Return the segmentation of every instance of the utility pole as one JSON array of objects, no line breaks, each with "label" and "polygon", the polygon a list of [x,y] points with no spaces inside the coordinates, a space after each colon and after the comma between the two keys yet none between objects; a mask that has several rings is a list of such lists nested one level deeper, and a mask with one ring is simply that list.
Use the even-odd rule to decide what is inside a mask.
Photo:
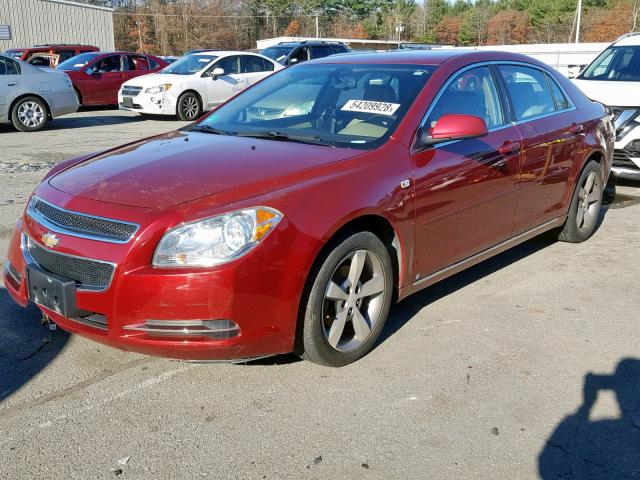
[{"label": "utility pole", "polygon": [[316,10],[315,17],[315,24],[316,38],[319,38],[319,14]]},{"label": "utility pole", "polygon": [[582,0],[578,0],[577,12],[576,19],[577,19],[576,24],[576,28],[575,43],[579,43],[580,39],[580,34],[581,16],[582,4]]}]

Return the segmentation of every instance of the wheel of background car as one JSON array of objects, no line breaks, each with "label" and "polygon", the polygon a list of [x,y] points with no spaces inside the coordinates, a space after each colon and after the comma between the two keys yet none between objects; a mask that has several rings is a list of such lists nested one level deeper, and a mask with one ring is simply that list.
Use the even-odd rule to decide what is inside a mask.
[{"label": "wheel of background car", "polygon": [[585,167],[576,186],[573,196],[567,219],[559,237],[561,241],[576,243],[582,242],[588,239],[594,232],[598,222],[604,189],[600,165],[594,161],[590,161]]},{"label": "wheel of background car", "polygon": [[202,109],[200,101],[197,95],[191,92],[187,92],[179,97],[177,104],[177,114],[180,120],[187,121],[192,121],[198,118],[202,114]]},{"label": "wheel of background car", "polygon": [[296,353],[303,358],[320,364],[337,367],[345,365],[357,360],[369,352],[377,340],[385,324],[391,303],[393,288],[393,273],[391,259],[388,249],[378,237],[370,232],[359,232],[333,242],[326,254],[318,263],[309,280],[308,291],[303,307],[302,329],[296,345]]},{"label": "wheel of background car", "polygon": [[43,128],[47,121],[47,117],[48,113],[46,104],[39,98],[30,96],[20,99],[15,105],[11,113],[12,124],[17,129],[24,132],[31,132],[39,130]]}]

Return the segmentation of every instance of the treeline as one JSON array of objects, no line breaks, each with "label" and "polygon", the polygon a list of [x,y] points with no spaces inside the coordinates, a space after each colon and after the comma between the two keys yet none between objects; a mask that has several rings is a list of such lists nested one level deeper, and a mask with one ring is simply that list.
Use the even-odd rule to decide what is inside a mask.
[{"label": "treeline", "polygon": [[[158,54],[177,54],[193,48],[242,49],[255,48],[256,39],[286,35],[290,36],[386,39],[452,45],[479,45],[568,42],[576,37],[576,0],[439,0],[260,0],[85,0],[89,2],[115,8],[114,22],[117,47],[125,50],[136,49]],[[639,27],[640,0],[584,0],[580,36],[581,41],[611,41],[620,35]]]}]

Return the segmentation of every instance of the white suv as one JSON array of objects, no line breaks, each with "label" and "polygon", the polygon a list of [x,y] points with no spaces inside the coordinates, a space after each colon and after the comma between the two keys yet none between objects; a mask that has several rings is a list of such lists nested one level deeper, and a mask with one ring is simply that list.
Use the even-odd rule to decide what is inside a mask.
[{"label": "white suv", "polygon": [[573,82],[591,99],[607,105],[613,111],[616,134],[612,174],[617,177],[635,180],[640,180],[640,32],[625,34],[604,50]]},{"label": "white suv", "polygon": [[177,115],[181,120],[190,121],[195,120],[205,112],[224,102],[239,92],[283,67],[275,61],[262,55],[244,52],[216,51],[208,51],[184,56],[159,72],[135,78],[124,83],[119,91],[118,100],[120,109],[134,111],[142,114],[165,115]]}]

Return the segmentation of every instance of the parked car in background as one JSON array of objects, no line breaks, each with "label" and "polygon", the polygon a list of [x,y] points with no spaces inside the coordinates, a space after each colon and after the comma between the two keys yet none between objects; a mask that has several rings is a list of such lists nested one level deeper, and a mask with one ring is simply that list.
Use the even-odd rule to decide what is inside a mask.
[{"label": "parked car in background", "polygon": [[151,55],[129,52],[92,52],[81,54],[59,64],[56,69],[65,72],[70,77],[82,106],[118,105],[118,92],[122,84],[128,80],[136,77],[160,70],[169,64],[159,58]]},{"label": "parked car in background", "polygon": [[334,54],[351,52],[349,48],[346,44],[339,42],[332,42],[308,40],[310,41],[292,42],[282,42],[276,45],[266,48],[261,51],[262,54],[277,61],[282,64],[287,66],[303,62],[308,60],[326,57]]},{"label": "parked car in background", "polygon": [[182,120],[194,120],[207,111],[224,102],[246,88],[283,67],[277,62],[263,55],[233,51],[214,51],[197,53],[183,57],[160,72],[136,78],[124,83],[118,95],[118,102],[121,109],[133,111],[143,114],[168,115],[176,115]]},{"label": "parked car in background", "polygon": [[164,61],[168,64],[174,63],[176,61],[181,57],[175,56],[159,56],[157,57],[161,59]]},{"label": "parked car in background", "polygon": [[640,33],[632,33],[621,37],[608,47],[574,79],[575,84],[590,98],[606,105],[613,111],[616,137],[612,172],[615,177],[636,180],[640,180]]},{"label": "parked car in background", "polygon": [[[591,237],[598,223],[602,193],[610,171],[614,130],[605,107],[586,98],[571,82],[549,66],[524,56],[502,52],[471,52],[447,50],[336,56],[281,70],[239,94],[193,125],[99,154],[79,157],[56,165],[36,189],[11,238],[4,278],[5,289],[21,306],[34,301],[44,314],[64,329],[121,349],[178,358],[240,360],[294,351],[302,357],[325,365],[340,366],[357,360],[375,346],[392,303],[543,232],[554,229],[561,240],[578,243]],[[291,114],[275,118],[268,110],[262,118],[256,112],[275,95]]]},{"label": "parked car in background", "polygon": [[49,59],[49,66],[54,69],[59,63],[67,60],[81,53],[99,51],[98,47],[87,45],[56,44],[54,45],[37,45],[32,47],[11,49],[7,50],[6,54],[20,60],[27,61],[37,55],[41,57],[37,62],[38,66],[47,66],[43,64],[43,58],[46,57]]},{"label": "parked car in background", "polygon": [[75,112],[79,105],[70,80],[68,76],[61,72],[43,70],[5,55],[0,54],[0,123],[11,123],[16,129],[26,132],[30,132],[42,129],[48,121],[62,115]]}]

